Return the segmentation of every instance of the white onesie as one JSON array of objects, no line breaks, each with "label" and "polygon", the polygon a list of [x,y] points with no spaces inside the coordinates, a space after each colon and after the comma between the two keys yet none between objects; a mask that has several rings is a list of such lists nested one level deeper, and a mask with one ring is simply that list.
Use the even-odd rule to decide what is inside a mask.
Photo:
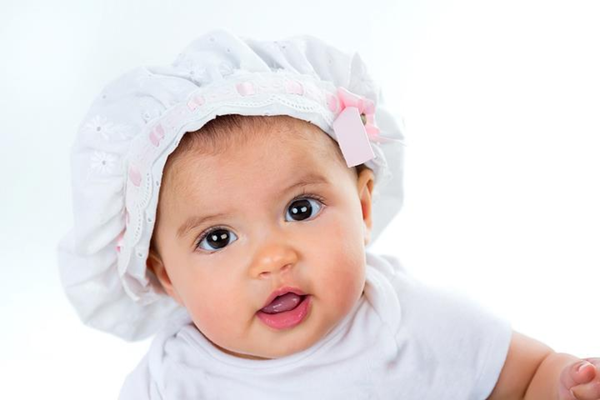
[{"label": "white onesie", "polygon": [[331,399],[482,400],[487,398],[495,386],[507,355],[512,332],[508,322],[493,315],[468,299],[452,292],[433,289],[412,278],[394,257],[380,256],[367,251],[367,269],[365,293],[349,315],[325,337],[311,347],[299,353],[273,360],[254,360],[238,358],[219,351],[193,325],[187,313],[183,312],[155,337],[148,352],[136,368],[126,379],[120,394],[120,400],[247,399]]}]

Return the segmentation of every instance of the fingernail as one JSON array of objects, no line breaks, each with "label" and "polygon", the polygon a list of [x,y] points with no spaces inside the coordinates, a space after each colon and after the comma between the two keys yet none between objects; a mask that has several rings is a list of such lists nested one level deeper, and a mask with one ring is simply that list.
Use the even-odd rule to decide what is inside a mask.
[{"label": "fingernail", "polygon": [[577,372],[579,372],[584,368],[589,365],[593,365],[592,364],[586,361],[585,361],[577,368]]}]

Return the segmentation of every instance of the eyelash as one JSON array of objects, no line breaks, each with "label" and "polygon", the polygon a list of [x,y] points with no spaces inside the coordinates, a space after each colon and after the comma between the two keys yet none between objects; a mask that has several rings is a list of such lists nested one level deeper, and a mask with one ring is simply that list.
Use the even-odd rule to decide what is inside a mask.
[{"label": "eyelash", "polygon": [[[321,206],[326,206],[325,200],[322,196],[312,193],[304,192],[294,197],[287,205],[286,209],[293,203],[298,200],[305,199],[310,199],[318,201],[323,205]],[[195,242],[195,248],[199,249],[201,242],[213,232],[223,228],[225,230],[229,228],[223,226],[215,226],[207,229],[200,233],[199,237]]]}]

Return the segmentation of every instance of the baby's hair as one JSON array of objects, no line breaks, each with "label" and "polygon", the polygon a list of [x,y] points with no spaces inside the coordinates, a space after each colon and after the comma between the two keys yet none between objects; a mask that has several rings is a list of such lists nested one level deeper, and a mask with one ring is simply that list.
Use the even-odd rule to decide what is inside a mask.
[{"label": "baby's hair", "polygon": [[[258,134],[266,127],[276,125],[283,131],[289,131],[294,123],[299,123],[309,125],[310,123],[286,115],[270,116],[259,115],[255,116],[247,116],[236,114],[230,114],[217,117],[207,123],[200,129],[192,132],[186,133],[175,152],[169,157],[172,159],[191,149],[199,150],[204,154],[220,154],[231,146],[244,145],[249,135],[253,133]],[[330,145],[326,147],[332,152],[328,155],[335,158],[346,168],[345,160],[336,141],[323,132],[324,137],[328,139]],[[362,164],[354,168],[359,173],[366,167]],[[300,139],[313,140],[308,135],[298,135]],[[244,134],[235,134],[239,132],[244,132]]]},{"label": "baby's hair", "polygon": [[[251,135],[259,134],[266,129],[275,125],[284,134],[289,134],[298,123],[305,124],[312,127],[317,127],[308,122],[285,115],[271,116],[260,115],[256,116],[247,116],[236,114],[219,116],[203,125],[200,129],[186,133],[175,150],[168,158],[164,168],[163,177],[163,186],[170,178],[178,159],[182,158],[191,153],[210,155],[218,155],[233,147],[243,146]],[[336,141],[324,132],[322,132],[323,140],[327,142],[327,146],[316,146],[322,152],[324,157],[334,157],[344,168],[348,168],[340,148]],[[299,133],[297,129],[293,131],[301,140],[314,141],[314,135],[307,135],[302,129]],[[368,168],[363,163],[352,168],[358,178],[361,171]],[[158,254],[153,234],[150,244],[150,251]]]},{"label": "baby's hair", "polygon": [[[186,133],[178,146],[168,159],[164,169],[163,180],[168,177],[176,160],[193,150],[201,154],[212,155],[221,154],[231,147],[244,146],[250,135],[259,134],[267,128],[276,125],[284,134],[288,133],[294,128],[294,124],[302,124],[311,125],[311,123],[285,115],[271,116],[260,115],[256,116],[247,116],[236,114],[230,114],[217,117],[207,123],[198,130]],[[328,135],[322,131],[324,140],[328,142],[328,146],[323,146],[326,150],[322,155],[326,157],[334,157],[344,168],[348,168],[338,143]],[[314,136],[300,133],[296,130],[294,134],[301,139],[312,141]],[[363,163],[353,168],[357,177],[362,170],[368,168]]]}]

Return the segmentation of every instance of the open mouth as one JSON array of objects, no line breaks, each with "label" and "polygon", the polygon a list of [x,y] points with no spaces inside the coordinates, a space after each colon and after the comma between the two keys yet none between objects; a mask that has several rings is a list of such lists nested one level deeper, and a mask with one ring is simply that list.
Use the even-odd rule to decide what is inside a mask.
[{"label": "open mouth", "polygon": [[257,312],[258,318],[269,327],[279,330],[291,328],[301,323],[308,314],[310,309],[312,296],[308,295],[297,295],[293,293],[286,293],[285,295],[279,296],[273,300],[270,304]]},{"label": "open mouth", "polygon": [[299,295],[294,293],[288,292],[288,293],[278,296],[268,305],[260,310],[261,311],[268,314],[275,314],[292,310],[296,308],[304,299],[307,295]]}]

